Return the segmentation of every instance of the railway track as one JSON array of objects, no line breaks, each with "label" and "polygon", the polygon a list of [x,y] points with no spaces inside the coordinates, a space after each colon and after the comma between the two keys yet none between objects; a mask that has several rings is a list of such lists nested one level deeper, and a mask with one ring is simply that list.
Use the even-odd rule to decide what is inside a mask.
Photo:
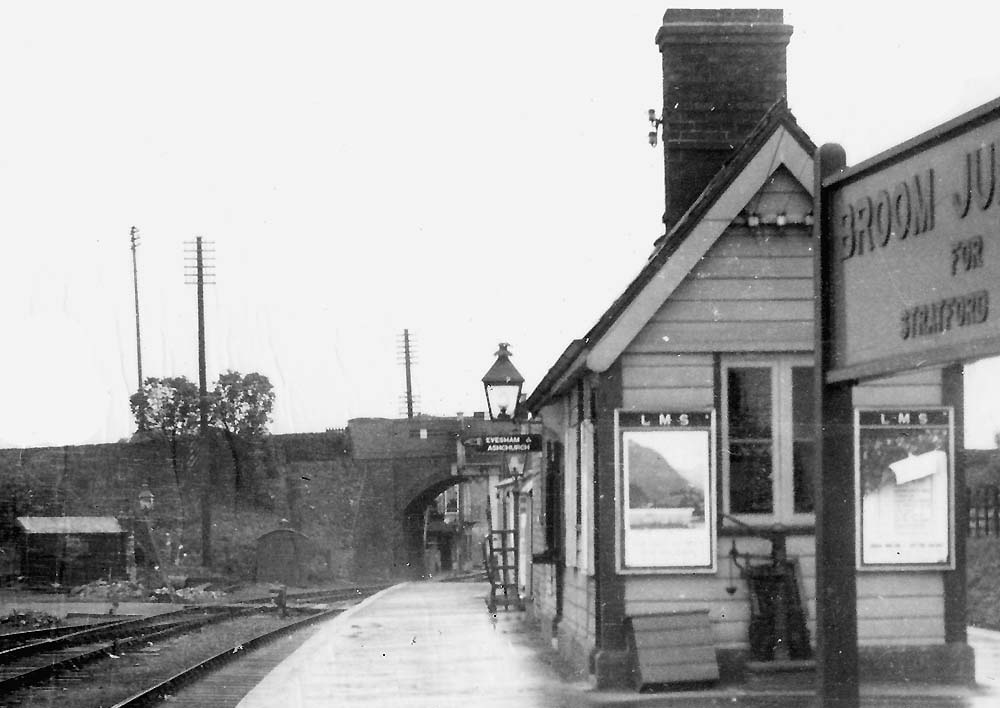
[{"label": "railway track", "polygon": [[288,635],[324,620],[330,619],[343,612],[344,607],[322,611],[275,630],[262,633],[243,642],[238,646],[218,653],[206,660],[193,665],[154,685],[144,689],[116,704],[111,708],[140,708],[168,700],[173,708],[186,708],[190,706],[209,706],[220,708],[224,705],[222,691],[226,692],[234,704],[247,692],[273,667],[273,662],[268,662],[267,669],[259,666],[248,672],[232,673],[228,680],[198,691],[191,692],[185,696],[182,689],[202,680],[210,673],[236,663],[242,664],[252,653]]},{"label": "railway track", "polygon": [[250,610],[246,608],[189,608],[150,617],[112,622],[22,644],[0,651],[0,695],[47,680],[53,675],[120,652],[141,642],[150,642],[180,633],[187,632]]},{"label": "railway track", "polygon": [[118,622],[122,620],[110,615],[108,618],[98,621],[73,625],[49,627],[45,628],[10,632],[0,634],[0,651],[47,639],[63,636],[91,627],[104,626],[112,622]]},{"label": "railway track", "polygon": [[[49,689],[61,682],[78,685],[94,678],[95,672],[80,669],[88,664],[107,658],[116,658],[137,647],[147,648],[160,640],[198,630],[206,625],[268,609],[275,610],[280,604],[274,595],[247,599],[225,605],[207,605],[187,608],[151,617],[100,623],[94,626],[62,628],[43,636],[36,632],[15,633],[4,638],[9,642],[21,642],[0,652],[0,698],[15,691],[47,681]],[[333,609],[311,610],[309,616],[241,641],[236,645],[140,691],[118,705],[125,706],[149,705],[175,693],[179,687],[195,682],[222,665],[250,656],[252,651],[342,612],[345,606]],[[349,603],[360,600],[386,587],[380,585],[285,594],[284,604],[290,606],[300,603]],[[271,669],[245,671],[243,694]]]}]

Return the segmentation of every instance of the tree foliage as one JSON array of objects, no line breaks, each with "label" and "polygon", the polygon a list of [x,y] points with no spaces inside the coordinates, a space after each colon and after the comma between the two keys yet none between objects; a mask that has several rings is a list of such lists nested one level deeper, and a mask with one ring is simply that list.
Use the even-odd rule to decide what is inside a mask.
[{"label": "tree foliage", "polygon": [[163,378],[147,377],[141,390],[130,397],[131,409],[141,435],[160,435],[168,445],[176,483],[180,486],[180,471],[179,450],[181,443],[197,434],[199,415],[199,398],[198,387],[184,376]]},{"label": "tree foliage", "polygon": [[211,417],[213,424],[222,431],[229,447],[233,462],[234,474],[234,491],[237,496],[245,491],[247,480],[253,481],[255,469],[255,453],[259,453],[267,433],[275,397],[272,384],[266,376],[253,372],[244,375],[237,371],[230,370],[221,375],[215,385],[212,395]]},{"label": "tree foliage", "polygon": [[[268,432],[275,396],[272,384],[266,376],[255,372],[244,374],[231,370],[220,375],[209,395],[209,425],[218,430],[226,442],[233,460],[235,493],[241,493],[247,479],[252,478],[254,458]],[[179,447],[197,437],[199,420],[199,394],[197,385],[183,376],[163,378],[146,378],[142,391],[132,395],[130,400],[132,411],[139,429],[139,435],[160,436],[168,444],[176,481],[180,484]]]},{"label": "tree foliage", "polygon": [[184,376],[163,378],[151,377],[146,378],[142,391],[131,395],[130,402],[132,411],[140,430],[158,431],[171,436],[188,434],[196,432],[198,421],[198,387]]},{"label": "tree foliage", "polygon": [[64,513],[58,502],[59,495],[57,484],[38,476],[29,475],[19,466],[2,469],[0,476],[0,542],[5,542],[15,537],[17,529],[16,518],[20,516],[50,516]]},{"label": "tree foliage", "polygon": [[243,375],[236,371],[230,370],[220,376],[215,385],[212,397],[211,417],[214,424],[231,434],[247,440],[258,439],[266,435],[275,398],[272,384],[266,376],[253,372]]}]

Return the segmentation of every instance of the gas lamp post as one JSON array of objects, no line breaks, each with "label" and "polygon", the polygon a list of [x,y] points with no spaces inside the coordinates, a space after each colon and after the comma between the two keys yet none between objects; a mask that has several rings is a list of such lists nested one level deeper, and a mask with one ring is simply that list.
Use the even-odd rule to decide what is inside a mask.
[{"label": "gas lamp post", "polygon": [[[482,379],[484,387],[490,419],[495,422],[508,422],[515,428],[519,413],[518,409],[524,378],[511,362],[510,343],[500,342],[496,354],[496,360]],[[512,549],[515,581],[517,585],[518,608],[520,605],[520,558],[521,554],[520,541],[520,487],[524,470],[513,460],[508,461],[507,453],[502,453],[502,468],[510,475],[512,482]],[[506,504],[503,509],[506,513]]]}]

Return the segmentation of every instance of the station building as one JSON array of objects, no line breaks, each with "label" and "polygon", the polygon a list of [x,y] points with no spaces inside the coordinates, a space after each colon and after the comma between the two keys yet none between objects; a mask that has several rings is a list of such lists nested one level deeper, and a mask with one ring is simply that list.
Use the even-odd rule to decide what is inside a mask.
[{"label": "station building", "polygon": [[[670,10],[655,37],[663,62],[662,140],[665,164],[665,232],[635,278],[582,338],[572,341],[527,399],[526,406],[542,424],[546,461],[533,481],[532,608],[564,657],[593,673],[600,688],[630,683],[635,661],[634,620],[651,615],[705,614],[721,671],[743,671],[752,657],[752,597],[732,558],[773,553],[771,542],[779,536],[795,566],[806,641],[816,643],[816,522],[813,505],[814,447],[814,264],[813,207],[815,146],[786,106],[786,49],[792,33],[780,10]],[[963,680],[971,678],[971,653],[965,643],[961,549],[956,569],[857,571],[857,614],[862,676]],[[926,368],[854,387],[853,405],[909,408],[954,403],[961,374]],[[681,414],[697,435],[670,440],[706,448],[706,470],[683,470],[684,453],[675,456],[627,430],[678,428]],[[642,495],[676,495],[696,491],[669,516],[643,509]],[[625,476],[649,463],[674,481],[658,491]],[[649,530],[700,526],[710,532],[691,535],[642,536]]]}]

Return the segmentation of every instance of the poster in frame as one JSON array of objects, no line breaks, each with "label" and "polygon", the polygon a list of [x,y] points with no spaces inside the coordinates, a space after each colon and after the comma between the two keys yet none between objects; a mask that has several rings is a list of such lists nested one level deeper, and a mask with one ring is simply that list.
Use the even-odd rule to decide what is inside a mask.
[{"label": "poster in frame", "polygon": [[715,412],[710,410],[642,412],[615,410],[616,439],[618,571],[624,573],[670,574],[714,573],[717,569],[715,430]]},{"label": "poster in frame", "polygon": [[925,407],[916,409],[855,408],[855,467],[857,566],[859,570],[946,570],[955,568],[954,412],[952,407]]}]

